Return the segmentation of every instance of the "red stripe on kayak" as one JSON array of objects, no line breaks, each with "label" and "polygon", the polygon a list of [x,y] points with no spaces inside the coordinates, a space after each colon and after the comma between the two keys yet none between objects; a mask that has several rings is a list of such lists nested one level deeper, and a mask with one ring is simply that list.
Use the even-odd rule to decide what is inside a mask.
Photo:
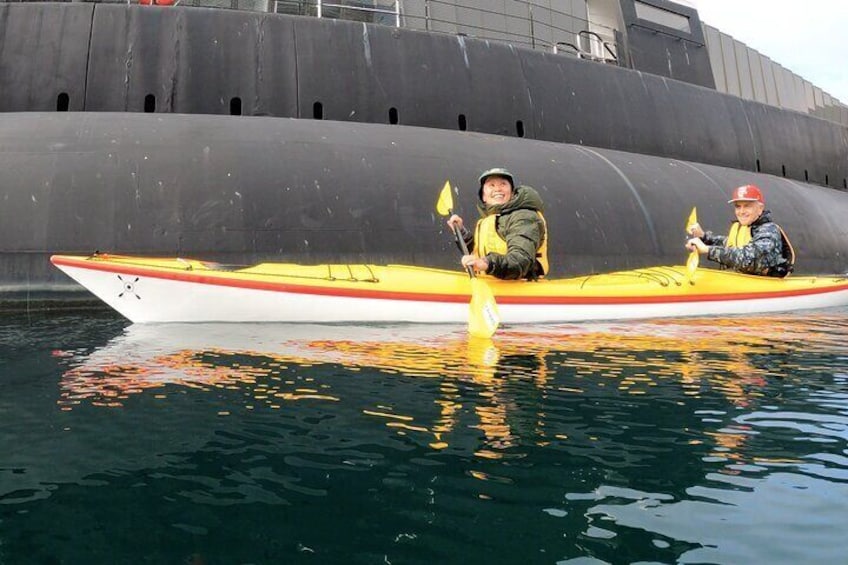
[{"label": "red stripe on kayak", "polygon": [[[89,259],[78,259],[65,256],[52,256],[50,260],[54,264],[124,275],[143,276],[160,279],[245,289],[315,295],[410,301],[460,303],[468,302],[470,294],[442,294],[310,286],[287,283],[258,281],[206,276],[193,271],[164,272],[158,269],[140,267],[98,263]],[[499,304],[532,305],[546,305],[650,304],[688,302],[705,302],[796,297],[829,293],[848,290],[848,282],[840,285],[817,288],[792,289],[775,291],[661,296],[610,297],[536,296],[494,296]]]}]

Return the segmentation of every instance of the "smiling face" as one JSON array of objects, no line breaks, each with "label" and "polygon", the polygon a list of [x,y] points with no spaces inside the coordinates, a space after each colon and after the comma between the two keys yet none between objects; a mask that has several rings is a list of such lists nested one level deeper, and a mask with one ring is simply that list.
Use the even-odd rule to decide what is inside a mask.
[{"label": "smiling face", "polygon": [[509,180],[507,178],[495,175],[486,178],[483,184],[482,191],[482,199],[485,204],[490,205],[496,205],[503,204],[509,201],[513,194],[513,190]]},{"label": "smiling face", "polygon": [[764,209],[764,203],[757,201],[736,201],[734,204],[736,218],[740,225],[745,226],[749,226],[760,217]]}]

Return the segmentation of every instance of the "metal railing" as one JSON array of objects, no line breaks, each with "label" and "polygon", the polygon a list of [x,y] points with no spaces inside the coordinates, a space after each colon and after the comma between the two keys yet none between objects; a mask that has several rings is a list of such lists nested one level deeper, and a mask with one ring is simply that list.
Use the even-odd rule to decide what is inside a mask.
[{"label": "metal railing", "polygon": [[[351,20],[453,34],[508,43],[518,46],[557,52],[557,44],[579,43],[586,40],[585,33],[598,36],[600,48],[596,54],[592,49],[582,49],[584,58],[598,61],[618,62],[614,41],[602,39],[600,35],[588,31],[589,21],[584,17],[555,8],[543,8],[528,0],[510,0],[514,9],[506,11],[472,0],[274,0],[272,8],[275,13]],[[487,26],[479,23],[486,19],[493,21],[502,19],[505,25],[498,27]],[[466,16],[451,18],[441,14],[456,15],[459,10]],[[609,37],[614,36],[614,30],[609,29]],[[594,24],[594,28],[605,27]]]},{"label": "metal railing", "polygon": [[[406,27],[438,32],[455,33],[474,38],[504,42],[533,49],[538,49],[554,51],[557,43],[578,43],[578,30],[587,30],[590,26],[588,19],[572,12],[550,7],[542,8],[538,3],[527,0],[507,0],[514,8],[510,10],[498,9],[494,5],[490,8],[482,8],[480,2],[456,0],[404,0],[401,7],[402,17]],[[468,14],[463,20],[440,18],[433,15],[438,12],[451,13],[453,7]],[[498,28],[489,27],[475,23],[487,18],[491,20],[503,19],[505,26]],[[411,4],[423,2],[424,16],[414,15],[403,4]],[[592,27],[608,29],[610,37],[614,36],[614,30],[594,23]]]},{"label": "metal railing", "polygon": [[[582,30],[577,33],[578,38],[583,40],[579,45],[569,42],[557,42],[553,47],[553,53],[560,53],[562,48],[566,47],[575,55],[580,58],[595,61],[613,64],[618,64],[618,58],[616,52],[612,43],[604,39],[597,33],[586,30]],[[588,47],[584,46],[583,43],[587,43]]]},{"label": "metal railing", "polygon": [[400,28],[401,22],[401,0],[377,1],[337,0],[330,2],[323,0],[275,0],[273,12],[286,14],[312,16],[322,18],[332,18],[366,22],[370,23],[387,24]]},{"label": "metal railing", "polygon": [[[591,26],[584,12],[578,14],[553,7],[541,7],[536,0],[504,0],[512,5],[507,11],[502,3],[499,10],[495,3],[475,0],[81,0],[97,3],[159,4],[252,11],[348,20],[450,34],[506,43],[527,48],[560,52],[562,47],[569,47],[568,53],[582,58],[613,63],[618,61],[615,40],[600,38],[604,36],[615,37],[615,30],[593,22]],[[600,49],[580,48],[587,34],[593,34],[599,38]],[[589,31],[590,27],[603,32],[599,35]],[[559,6],[571,6],[569,2]]]},{"label": "metal railing", "polygon": [[358,11],[377,16],[384,15],[394,16],[394,27],[400,27],[400,0],[395,0],[393,9],[355,5],[353,4],[341,4],[325,2],[322,0],[317,0],[318,8],[318,17],[323,17],[325,7],[329,10],[337,9],[340,11],[343,9],[354,11]]}]

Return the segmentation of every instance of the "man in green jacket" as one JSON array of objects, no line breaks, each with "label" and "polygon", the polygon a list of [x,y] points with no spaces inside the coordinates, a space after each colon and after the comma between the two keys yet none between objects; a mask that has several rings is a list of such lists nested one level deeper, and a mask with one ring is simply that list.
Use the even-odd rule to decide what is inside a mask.
[{"label": "man in green jacket", "polygon": [[484,172],[479,176],[478,209],[481,216],[473,233],[467,230],[461,217],[454,214],[447,221],[451,228],[456,226],[472,252],[461,259],[463,267],[471,266],[475,271],[503,279],[524,279],[535,280],[545,275],[549,270],[547,255],[547,232],[545,220],[542,214],[544,205],[538,192],[531,187],[522,185],[516,186],[513,175],[505,168],[494,168]]}]

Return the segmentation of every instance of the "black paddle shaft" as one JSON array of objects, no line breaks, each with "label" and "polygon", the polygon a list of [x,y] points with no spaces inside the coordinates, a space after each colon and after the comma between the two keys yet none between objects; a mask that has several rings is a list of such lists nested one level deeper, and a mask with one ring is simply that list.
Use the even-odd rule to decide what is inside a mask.
[{"label": "black paddle shaft", "polygon": [[[452,227],[455,237],[456,241],[460,248],[464,256],[469,254],[469,251],[463,237],[461,235],[457,226],[454,224]],[[471,278],[475,278],[475,274],[472,266],[468,265],[466,268]]]}]

